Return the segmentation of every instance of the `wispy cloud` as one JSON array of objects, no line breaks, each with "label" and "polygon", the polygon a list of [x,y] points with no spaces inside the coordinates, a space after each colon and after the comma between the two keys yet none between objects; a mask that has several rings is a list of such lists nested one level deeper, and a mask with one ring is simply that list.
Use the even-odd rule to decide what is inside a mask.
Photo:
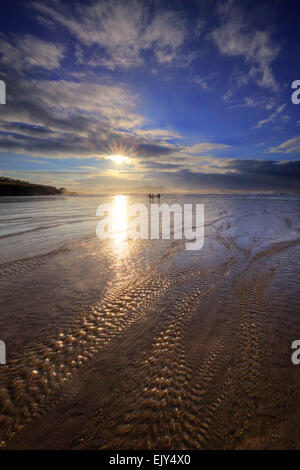
[{"label": "wispy cloud", "polygon": [[229,149],[230,147],[229,145],[223,144],[213,143],[207,142],[204,142],[193,145],[184,147],[183,146],[182,150],[189,154],[198,155],[200,155],[209,152],[219,150]]},{"label": "wispy cloud", "polygon": [[[101,65],[111,69],[118,67],[126,68],[140,66],[144,61],[144,52],[151,52],[156,60],[160,63],[170,63],[176,59],[187,34],[186,24],[179,12],[163,9],[151,8],[144,2],[133,0],[126,2],[115,0],[96,2],[90,5],[74,4],[70,7],[54,0],[43,3],[33,2],[33,6],[38,10],[40,18],[50,19],[68,29],[83,46],[98,46],[100,49],[94,51],[87,61],[91,65]],[[77,49],[77,58],[84,63],[84,49]]]},{"label": "wispy cloud", "polygon": [[195,75],[191,78],[191,82],[195,83],[195,84],[200,86],[203,90],[208,91],[212,91],[212,88],[211,83],[216,76],[217,74],[218,76],[219,72],[213,72],[213,73],[201,76],[199,75]]},{"label": "wispy cloud", "polygon": [[267,124],[274,121],[279,114],[285,109],[286,105],[287,104],[282,104],[284,105],[279,106],[274,112],[270,114],[268,118],[259,121],[254,128],[260,128],[266,124]]},{"label": "wispy cloud", "polygon": [[135,129],[133,132],[134,134],[143,138],[148,139],[154,141],[168,141],[176,139],[176,140],[182,138],[181,134],[176,131],[174,131],[166,129]]},{"label": "wispy cloud", "polygon": [[244,14],[236,5],[232,0],[230,0],[220,5],[218,9],[222,24],[209,35],[212,38],[222,54],[229,56],[242,58],[249,66],[249,70],[247,76],[243,76],[244,83],[247,83],[249,79],[254,79],[259,86],[276,90],[278,89],[278,85],[272,71],[271,66],[277,56],[280,48],[272,42],[270,31],[255,29],[248,24]]},{"label": "wispy cloud", "polygon": [[283,153],[287,154],[291,153],[300,154],[300,136],[298,136],[288,140],[277,146],[271,147],[268,151],[268,153]]},{"label": "wispy cloud", "polygon": [[64,55],[64,47],[50,42],[39,39],[31,35],[18,35],[13,38],[0,39],[0,64],[6,68],[8,67],[20,71],[31,69],[39,67],[48,70],[53,70],[60,67],[60,63]]}]

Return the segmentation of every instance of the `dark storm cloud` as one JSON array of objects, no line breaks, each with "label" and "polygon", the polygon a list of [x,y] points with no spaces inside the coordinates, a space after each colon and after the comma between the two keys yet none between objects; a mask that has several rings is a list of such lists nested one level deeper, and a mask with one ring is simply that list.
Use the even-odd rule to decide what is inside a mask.
[{"label": "dark storm cloud", "polygon": [[244,174],[266,175],[276,177],[276,176],[290,178],[300,178],[300,161],[273,161],[251,160],[230,160],[226,166],[228,168],[236,170]]},{"label": "dark storm cloud", "polygon": [[239,160],[235,161],[231,160],[226,167],[233,172],[221,173],[211,173],[205,174],[201,172],[197,173],[186,170],[181,170],[176,173],[165,173],[165,179],[169,182],[173,181],[173,187],[184,188],[188,187],[192,190],[246,190],[269,191],[273,190],[280,191],[300,191],[300,161],[279,162],[267,162],[252,160]]}]

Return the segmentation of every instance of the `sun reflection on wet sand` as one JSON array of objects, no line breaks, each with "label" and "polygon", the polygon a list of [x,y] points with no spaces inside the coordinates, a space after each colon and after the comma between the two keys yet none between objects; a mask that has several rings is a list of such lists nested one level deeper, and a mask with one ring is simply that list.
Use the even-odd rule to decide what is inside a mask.
[{"label": "sun reflection on wet sand", "polygon": [[113,201],[113,206],[112,221],[111,225],[112,229],[112,238],[115,252],[120,255],[124,253],[126,246],[125,242],[127,238],[128,225],[127,210],[127,196],[123,195],[115,195]]}]

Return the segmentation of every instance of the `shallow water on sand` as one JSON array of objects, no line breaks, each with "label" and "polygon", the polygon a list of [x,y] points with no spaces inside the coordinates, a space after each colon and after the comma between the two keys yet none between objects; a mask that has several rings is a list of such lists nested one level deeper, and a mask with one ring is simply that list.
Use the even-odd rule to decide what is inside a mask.
[{"label": "shallow water on sand", "polygon": [[[300,394],[299,389],[300,367],[291,363],[291,343],[300,337],[300,196],[226,195],[190,196],[163,196],[161,203],[203,203],[205,210],[205,240],[203,250],[187,251],[182,240],[127,240],[124,211],[133,201],[149,204],[145,197],[60,197],[0,198],[0,337],[7,345],[7,364],[0,366],[0,441],[3,448],[146,449],[300,448]],[[115,206],[111,240],[100,241],[96,236],[96,206],[105,201]]]}]

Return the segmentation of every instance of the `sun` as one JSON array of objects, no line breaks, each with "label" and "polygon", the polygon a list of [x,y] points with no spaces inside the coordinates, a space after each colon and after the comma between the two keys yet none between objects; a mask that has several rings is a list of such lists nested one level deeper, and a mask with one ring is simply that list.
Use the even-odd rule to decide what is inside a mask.
[{"label": "sun", "polygon": [[107,157],[116,163],[118,164],[127,163],[127,164],[130,163],[130,159],[126,156],[116,155],[111,155]]}]

